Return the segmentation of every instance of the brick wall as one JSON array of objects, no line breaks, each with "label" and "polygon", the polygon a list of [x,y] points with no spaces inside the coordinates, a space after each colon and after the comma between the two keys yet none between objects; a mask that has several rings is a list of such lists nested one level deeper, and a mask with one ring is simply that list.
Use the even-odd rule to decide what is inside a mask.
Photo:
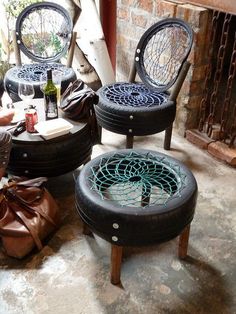
[{"label": "brick wall", "polygon": [[180,2],[176,0],[169,1],[163,0],[117,0],[117,81],[122,81],[127,79],[129,71],[133,58],[136,46],[140,37],[148,27],[161,19],[168,17],[178,17],[188,22],[194,30],[194,44],[189,59],[192,64],[178,98],[175,126],[180,134],[184,135],[185,130],[197,127],[200,105],[204,83],[205,73],[207,62],[207,55],[209,39],[209,22],[211,11],[207,9],[186,3]]}]

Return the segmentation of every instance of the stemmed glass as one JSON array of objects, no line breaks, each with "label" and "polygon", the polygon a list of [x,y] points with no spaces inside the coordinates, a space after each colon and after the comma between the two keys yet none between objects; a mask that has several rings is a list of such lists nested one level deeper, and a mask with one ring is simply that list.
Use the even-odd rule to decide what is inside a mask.
[{"label": "stemmed glass", "polygon": [[46,84],[47,80],[46,75],[45,73],[41,73],[39,79],[40,86],[40,90],[41,90],[43,94],[44,92],[44,88]]},{"label": "stemmed glass", "polygon": [[23,82],[25,83],[19,83],[18,90],[18,94],[19,96],[27,106],[30,104],[30,100],[33,99],[33,98],[35,94],[34,87],[31,83],[27,82]]}]

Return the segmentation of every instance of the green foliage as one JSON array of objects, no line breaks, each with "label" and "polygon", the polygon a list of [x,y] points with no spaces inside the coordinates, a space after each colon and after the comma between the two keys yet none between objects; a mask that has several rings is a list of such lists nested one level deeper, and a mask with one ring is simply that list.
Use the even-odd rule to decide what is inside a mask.
[{"label": "green foliage", "polygon": [[2,59],[2,44],[0,42],[0,62]]},{"label": "green foliage", "polygon": [[42,2],[41,0],[4,0],[3,3],[5,10],[8,16],[8,17],[12,17],[16,18],[21,12],[25,7],[33,3]]},{"label": "green foliage", "polygon": [[11,65],[6,61],[0,61],[0,79],[3,79],[5,75],[5,73],[6,73],[9,68],[10,70]]},{"label": "green foliage", "polygon": [[0,42],[0,79],[3,79],[5,74],[10,67],[10,65],[6,60],[2,60],[4,59],[3,54],[4,54],[3,51],[2,45]]},{"label": "green foliage", "polygon": [[52,33],[51,34],[51,40],[50,44],[52,47],[55,53],[59,53],[61,51],[62,47],[61,48],[61,43],[57,35]]},{"label": "green foliage", "polygon": [[12,48],[11,45],[12,40],[11,39],[11,30],[14,29],[15,25],[15,21],[18,16],[25,7],[33,3],[42,2],[41,0],[3,0],[2,3],[4,7],[7,20],[7,30],[8,30],[7,34],[8,46],[9,50],[8,51],[4,51],[2,44],[0,42],[0,78],[3,78],[6,72],[11,66],[9,63],[10,56],[10,52]]}]

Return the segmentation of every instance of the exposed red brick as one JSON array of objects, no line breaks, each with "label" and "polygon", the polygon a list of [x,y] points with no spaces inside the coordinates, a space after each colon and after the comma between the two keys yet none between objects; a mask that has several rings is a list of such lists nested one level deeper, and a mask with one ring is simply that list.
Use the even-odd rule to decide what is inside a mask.
[{"label": "exposed red brick", "polygon": [[139,26],[145,28],[147,24],[147,16],[137,14],[133,13],[132,12],[131,17],[132,21],[134,25]]},{"label": "exposed red brick", "polygon": [[205,29],[207,27],[208,17],[208,9],[189,4],[186,4],[182,5],[178,5],[177,7],[176,16],[190,23],[193,28],[201,28]]},{"label": "exposed red brick", "polygon": [[122,80],[126,80],[128,79],[128,75],[130,70],[133,58],[133,53],[132,55],[127,51],[120,51],[120,52],[117,56],[117,64],[119,64],[119,76],[122,77]]},{"label": "exposed red brick", "polygon": [[208,145],[212,142],[212,138],[211,140],[206,134],[199,131],[195,129],[191,129],[193,130],[187,130],[185,135],[186,135],[187,140],[192,143],[199,147],[199,148],[207,150]]},{"label": "exposed red brick", "polygon": [[130,40],[127,38],[122,34],[118,34],[117,37],[117,46],[122,46],[123,51],[125,49],[129,49],[130,47]]},{"label": "exposed red brick", "polygon": [[210,154],[219,159],[225,161],[231,165],[234,166],[236,166],[236,149],[234,148],[230,148],[224,143],[217,141],[218,142],[213,142],[209,144],[207,149]]},{"label": "exposed red brick", "polygon": [[129,18],[129,10],[126,8],[117,8],[117,18],[121,19],[125,19],[128,20]]},{"label": "exposed red brick", "polygon": [[121,3],[124,5],[131,6],[135,6],[136,2],[136,0],[121,0]]},{"label": "exposed red brick", "polygon": [[208,51],[206,51],[204,46],[200,46],[200,47],[193,45],[192,49],[189,55],[188,59],[192,65],[196,66],[200,66],[203,65],[207,63]]},{"label": "exposed red brick", "polygon": [[175,3],[168,1],[164,1],[164,0],[157,3],[156,11],[156,15],[162,17],[162,18],[171,17],[175,17],[176,13],[177,5],[177,3]]},{"label": "exposed red brick", "polygon": [[186,108],[190,109],[195,108],[199,108],[201,103],[202,99],[203,96],[201,95],[198,95],[194,96],[190,96],[187,105],[186,103]]},{"label": "exposed red brick", "polygon": [[191,80],[194,81],[204,80],[206,75],[207,65],[201,65],[197,66],[192,66],[192,68],[190,69],[191,77],[192,75]]},{"label": "exposed red brick", "polygon": [[203,90],[204,86],[204,82],[203,80],[195,81],[190,80],[186,79],[183,84],[181,88],[181,94],[187,95],[188,97],[193,96],[202,95]]},{"label": "exposed red brick", "polygon": [[153,7],[154,1],[152,0],[138,0],[138,6],[139,8],[151,13],[153,12]]}]

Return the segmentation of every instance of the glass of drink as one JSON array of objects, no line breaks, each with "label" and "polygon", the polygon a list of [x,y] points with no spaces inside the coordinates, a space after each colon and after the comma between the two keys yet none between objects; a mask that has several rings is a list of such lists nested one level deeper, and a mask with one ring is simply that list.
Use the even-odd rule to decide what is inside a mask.
[{"label": "glass of drink", "polygon": [[57,89],[57,105],[60,106],[61,94],[61,83],[63,72],[61,70],[57,70],[57,69],[52,71],[52,80]]},{"label": "glass of drink", "polygon": [[27,82],[22,82],[24,83],[19,83],[18,88],[18,94],[19,96],[27,106],[30,104],[31,98],[32,100],[35,94],[34,87],[31,83]]},{"label": "glass of drink", "polygon": [[41,73],[40,75],[39,82],[40,86],[40,90],[41,90],[43,94],[44,92],[44,88],[46,84],[47,80],[47,78],[46,73]]}]

